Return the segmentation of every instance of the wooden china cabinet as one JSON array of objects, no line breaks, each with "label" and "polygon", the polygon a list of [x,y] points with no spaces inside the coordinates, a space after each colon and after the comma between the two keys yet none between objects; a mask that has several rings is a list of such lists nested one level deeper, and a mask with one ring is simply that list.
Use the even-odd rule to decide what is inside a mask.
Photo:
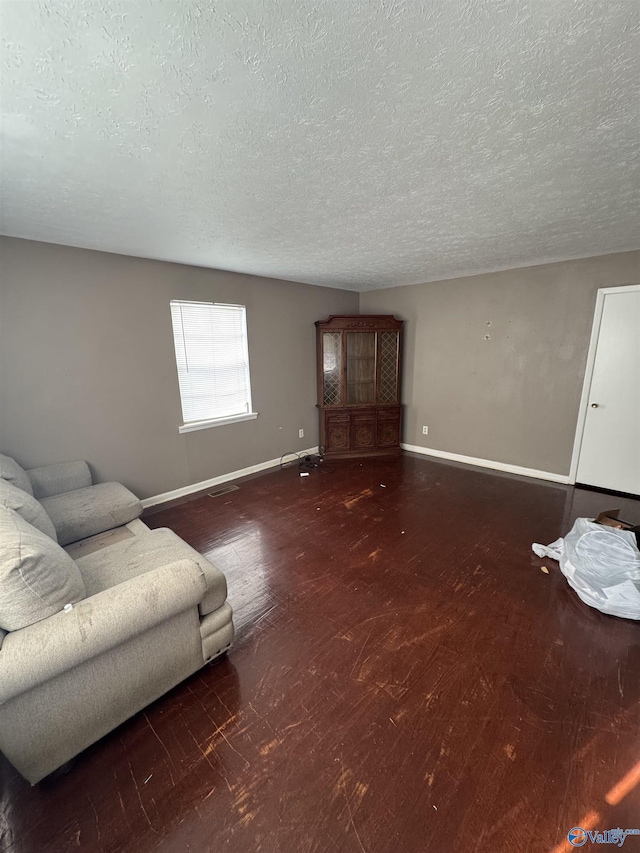
[{"label": "wooden china cabinet", "polygon": [[327,458],[392,455],[400,453],[401,419],[400,392],[400,364],[402,321],[390,315],[369,315],[365,316],[332,316],[324,322],[317,321],[318,401],[320,420],[320,446]]}]

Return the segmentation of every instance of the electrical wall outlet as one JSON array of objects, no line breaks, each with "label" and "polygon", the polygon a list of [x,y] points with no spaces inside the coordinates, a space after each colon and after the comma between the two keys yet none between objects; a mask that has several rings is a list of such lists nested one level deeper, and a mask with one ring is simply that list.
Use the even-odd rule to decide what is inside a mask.
[{"label": "electrical wall outlet", "polygon": [[428,427],[429,426],[423,425],[422,430],[422,434],[424,435],[428,435]]},{"label": "electrical wall outlet", "polygon": [[302,429],[299,429],[298,434],[299,438],[303,438],[304,436],[304,429],[300,428]]}]

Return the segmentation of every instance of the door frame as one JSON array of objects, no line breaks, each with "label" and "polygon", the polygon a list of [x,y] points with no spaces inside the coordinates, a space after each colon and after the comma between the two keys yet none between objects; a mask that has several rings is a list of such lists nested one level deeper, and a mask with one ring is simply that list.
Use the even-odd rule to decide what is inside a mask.
[{"label": "door frame", "polygon": [[578,466],[588,408],[595,362],[597,346],[600,332],[605,299],[607,295],[612,294],[640,291],[640,283],[620,286],[598,289],[596,299],[592,329],[578,414],[576,430],[570,467],[569,484],[576,484]]}]

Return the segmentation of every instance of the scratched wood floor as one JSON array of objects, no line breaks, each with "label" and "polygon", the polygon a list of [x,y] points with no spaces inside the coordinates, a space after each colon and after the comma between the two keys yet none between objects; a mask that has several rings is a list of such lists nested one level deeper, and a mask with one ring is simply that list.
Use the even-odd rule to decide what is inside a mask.
[{"label": "scratched wood floor", "polygon": [[[532,556],[532,541],[548,542],[565,532],[575,517],[620,505],[631,520],[640,521],[640,502],[406,455],[399,459],[342,462],[302,480],[295,469],[273,472],[242,483],[240,490],[219,498],[203,497],[147,516],[151,527],[169,526],[227,572],[238,637],[229,657],[204,669],[85,752],[68,775],[31,788],[1,759],[0,847],[5,851],[170,851],[415,853],[567,851],[566,832],[577,824],[587,828],[640,827],[640,789],[632,783],[640,777],[640,625],[602,615],[579,602],[553,562]],[[640,839],[628,838],[624,850],[640,850]]]}]

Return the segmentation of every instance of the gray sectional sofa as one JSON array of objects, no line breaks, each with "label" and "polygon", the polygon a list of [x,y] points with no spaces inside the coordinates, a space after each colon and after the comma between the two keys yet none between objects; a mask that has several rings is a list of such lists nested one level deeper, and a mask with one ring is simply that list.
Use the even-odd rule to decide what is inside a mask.
[{"label": "gray sectional sofa", "polygon": [[169,529],[150,530],[139,518],[142,508],[137,498],[119,483],[92,484],[88,466],[83,461],[24,470],[13,460],[0,454],[0,749],[28,782],[36,783],[207,663],[226,651],[233,640],[234,630],[225,577],[217,568]]}]

